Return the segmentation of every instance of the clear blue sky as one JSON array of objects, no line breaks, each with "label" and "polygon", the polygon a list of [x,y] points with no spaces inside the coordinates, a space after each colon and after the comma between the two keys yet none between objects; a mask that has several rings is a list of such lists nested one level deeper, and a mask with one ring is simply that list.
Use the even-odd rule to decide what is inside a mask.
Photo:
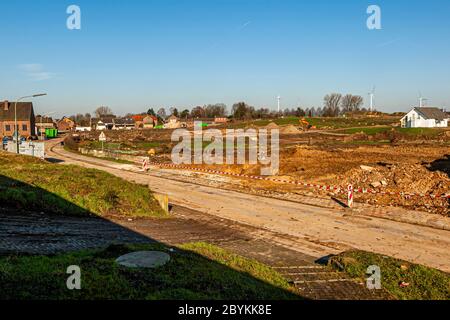
[{"label": "clear blue sky", "polygon": [[[376,85],[376,107],[386,111],[403,111],[418,103],[419,90],[433,105],[450,107],[450,0],[398,1],[327,0],[304,1],[298,0],[104,0],[18,0],[0,2],[0,39],[3,47],[0,51],[0,99],[12,100],[21,95],[44,91],[50,96],[35,100],[36,113],[57,111],[57,115],[91,112],[99,105],[108,105],[118,114],[146,111],[148,107],[174,106],[189,109],[196,105],[223,102],[230,108],[233,103],[242,100],[257,107],[276,108],[276,96],[281,94],[283,107],[321,106],[323,95],[332,92],[362,94],[365,99],[372,86]],[[80,5],[82,13],[82,30],[72,32],[66,28],[66,8],[72,4]],[[366,28],[366,10],[369,4],[378,4],[382,10],[382,30],[371,31]]]}]

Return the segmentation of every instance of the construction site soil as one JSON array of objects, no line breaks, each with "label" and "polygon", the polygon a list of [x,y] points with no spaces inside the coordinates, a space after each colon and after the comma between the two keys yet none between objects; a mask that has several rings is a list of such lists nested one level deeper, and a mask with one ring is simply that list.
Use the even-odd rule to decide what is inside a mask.
[{"label": "construction site soil", "polygon": [[[354,200],[382,206],[386,205],[397,206],[450,216],[450,199],[441,197],[432,198],[428,195],[450,195],[450,131],[443,130],[434,135],[421,135],[401,134],[393,129],[370,135],[360,132],[348,134],[337,131],[327,131],[313,130],[309,132],[302,132],[297,126],[290,125],[280,127],[280,170],[279,175],[282,179],[334,186],[338,186],[345,190],[350,183],[355,188],[374,189],[378,193],[357,193]],[[176,143],[169,141],[173,130],[143,130],[135,131],[107,132],[108,141],[123,144],[124,148],[137,149],[149,142],[155,143],[157,159],[170,162],[170,150]],[[330,191],[304,188],[300,186],[264,181],[257,181],[258,187],[281,191],[312,195],[330,195]],[[248,175],[260,175],[260,165],[202,165],[192,166]],[[98,133],[82,134],[82,140],[89,141],[98,140]],[[421,194],[425,196],[405,196],[400,193]],[[255,181],[240,180],[244,184],[254,185]],[[273,129],[279,127],[270,123],[266,128]],[[146,154],[149,148],[142,148],[142,154]],[[385,194],[381,192],[393,192],[397,195]]]}]

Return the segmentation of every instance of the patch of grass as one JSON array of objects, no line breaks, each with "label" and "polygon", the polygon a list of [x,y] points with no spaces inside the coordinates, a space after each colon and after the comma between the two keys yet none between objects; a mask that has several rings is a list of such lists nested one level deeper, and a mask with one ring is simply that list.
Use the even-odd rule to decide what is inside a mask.
[{"label": "patch of grass", "polygon": [[[330,265],[336,268],[341,268],[352,277],[365,281],[367,268],[372,265],[376,265],[380,267],[381,271],[381,279],[382,287],[396,298],[404,300],[446,300],[450,299],[450,275],[435,269],[389,257],[373,253],[361,251],[349,251],[334,257],[330,260]],[[400,284],[402,282],[409,283],[409,286],[401,288]]]},{"label": "patch of grass", "polygon": [[[90,250],[53,256],[12,256],[0,257],[0,282],[2,286],[0,293],[0,300],[13,299],[78,300],[117,299],[121,300],[196,299],[227,299],[250,300],[299,299],[294,290],[277,272],[258,262],[241,257],[214,246],[203,243],[189,243],[171,251],[161,244],[149,245],[114,245],[102,250]],[[115,263],[115,259],[124,254],[142,250],[157,250],[169,253],[172,261],[156,270],[146,269],[132,269],[121,267]],[[71,264],[81,267],[81,290],[67,290],[66,283],[68,276],[66,270]]]},{"label": "patch of grass", "polygon": [[355,128],[347,129],[343,131],[340,131],[340,133],[351,134],[355,134],[363,132],[364,134],[369,135],[374,135],[379,133],[383,133],[388,131],[392,128],[388,127],[367,127],[365,128]]},{"label": "patch of grass", "polygon": [[93,214],[101,216],[109,214],[117,214],[126,216],[145,217],[162,217],[166,215],[160,207],[147,186],[132,183],[102,171],[74,166],[70,166],[53,164],[30,157],[2,153],[0,159],[0,201],[3,206],[68,215],[84,215]]},{"label": "patch of grass", "polygon": [[[126,160],[109,157],[97,157],[91,154],[82,154],[84,156],[93,158],[98,159],[106,160],[112,162],[114,162],[120,164],[129,164],[131,165],[135,164],[134,162]],[[81,154],[81,153],[70,148],[66,146],[64,146],[64,150],[70,152],[78,154]]]},{"label": "patch of grass", "polygon": [[[153,148],[157,148],[161,146],[162,142],[156,141],[152,142],[144,141],[140,141],[136,142],[113,143],[105,143],[104,145],[104,149],[107,150],[113,150],[111,151],[120,150],[125,150],[129,149],[138,150],[148,150]],[[101,149],[102,147],[101,142],[97,141],[89,141],[86,146],[92,149],[102,150]]]},{"label": "patch of grass", "polygon": [[[109,143],[104,142],[103,144],[103,148],[106,150],[120,150],[120,149],[122,145],[121,143],[113,143],[109,142]],[[102,148],[102,142],[98,141],[90,141],[88,145],[91,148],[101,150]]]},{"label": "patch of grass", "polygon": [[[305,119],[313,126],[319,129],[334,129],[358,127],[365,127],[381,125],[382,126],[387,126],[393,123],[399,122],[400,118],[390,117],[347,118],[341,117],[334,118],[332,117],[315,117],[311,118],[307,117]],[[273,122],[280,126],[289,125],[299,125],[299,121],[302,117],[286,117],[273,120],[267,120],[269,119],[243,122],[228,125],[231,128],[244,128],[253,125],[261,127],[266,126],[271,122]]]},{"label": "patch of grass", "polygon": [[443,132],[444,130],[437,128],[396,128],[396,131],[402,134],[412,136],[436,136]]}]

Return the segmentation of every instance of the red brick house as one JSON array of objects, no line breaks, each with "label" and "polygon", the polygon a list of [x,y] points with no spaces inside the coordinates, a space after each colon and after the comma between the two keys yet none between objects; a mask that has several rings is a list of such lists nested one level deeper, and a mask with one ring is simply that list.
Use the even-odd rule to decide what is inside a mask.
[{"label": "red brick house", "polygon": [[[19,136],[27,138],[35,135],[35,116],[32,102],[18,102],[17,105],[17,121]],[[15,121],[15,103],[13,102],[5,101],[0,103],[0,137],[9,136],[13,137],[15,129],[14,127]]]},{"label": "red brick house", "polygon": [[62,119],[57,122],[57,128],[59,132],[66,132],[75,130],[76,126],[75,122],[69,118],[65,117],[62,118]]}]

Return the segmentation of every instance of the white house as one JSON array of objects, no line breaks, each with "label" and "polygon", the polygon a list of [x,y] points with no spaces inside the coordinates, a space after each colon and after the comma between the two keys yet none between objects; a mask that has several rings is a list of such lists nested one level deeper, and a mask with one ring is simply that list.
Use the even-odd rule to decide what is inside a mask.
[{"label": "white house", "polygon": [[93,129],[89,126],[76,126],[76,131],[79,132],[89,132]]},{"label": "white house", "polygon": [[404,116],[400,121],[403,128],[424,128],[443,127],[447,127],[450,120],[447,114],[441,110],[437,108],[431,107],[415,107]]},{"label": "white house", "polygon": [[99,121],[98,122],[96,128],[97,130],[102,131],[106,130],[107,128],[105,124],[105,122],[104,124],[101,120]]}]

